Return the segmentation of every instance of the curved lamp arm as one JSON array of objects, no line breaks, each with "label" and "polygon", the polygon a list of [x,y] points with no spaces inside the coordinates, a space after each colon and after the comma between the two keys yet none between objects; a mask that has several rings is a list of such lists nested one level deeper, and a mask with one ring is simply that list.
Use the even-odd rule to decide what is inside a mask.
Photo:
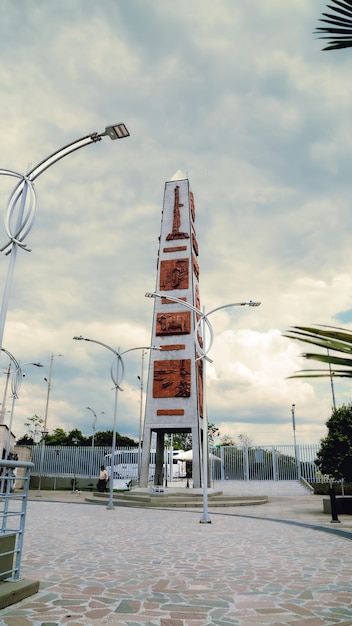
[{"label": "curved lamp arm", "polygon": [[104,136],[109,136],[112,140],[124,138],[129,136],[129,133],[124,123],[120,123],[106,127],[104,132],[99,133],[95,132],[85,136],[70,143],[51,154],[31,169],[27,174],[28,180],[33,181],[47,169],[60,160],[69,154],[87,145],[101,141]]},{"label": "curved lamp arm", "polygon": [[123,378],[124,372],[124,364],[120,353],[114,349],[110,346],[100,341],[87,338],[80,336],[74,336],[73,339],[82,341],[80,340],[91,342],[100,345],[104,347],[110,351],[117,357],[119,364],[121,364],[121,368],[120,380],[116,379],[118,378],[113,376],[113,364],[111,370],[111,377],[115,387],[119,388],[122,392],[122,390],[119,385]]},{"label": "curved lamp arm", "polygon": [[86,409],[90,410],[92,412],[93,416],[93,423],[92,428],[93,426],[93,432],[95,432],[97,420],[97,415],[96,413],[91,407],[87,406]]},{"label": "curved lamp arm", "polygon": [[[180,304],[191,310],[195,313],[200,316],[200,318],[196,326],[195,339],[200,356],[196,360],[201,359],[206,357],[209,362],[213,361],[206,356],[213,342],[213,332],[212,327],[206,315],[199,309],[193,305],[187,302],[176,297],[171,296],[167,296],[157,292],[146,292],[144,297],[155,298],[165,298],[172,301]],[[198,340],[197,331],[199,323],[203,321],[207,324],[210,335],[209,347],[205,352],[200,345]]]},{"label": "curved lamp arm", "polygon": [[[233,303],[228,304],[217,307],[206,313],[203,312],[192,304],[173,296],[164,295],[158,292],[146,292],[144,297],[157,298],[155,297],[161,298],[165,297],[167,299],[178,303],[190,309],[198,315],[200,316],[197,322],[195,330],[195,340],[200,356],[195,359],[198,360],[205,358],[210,362],[212,361],[207,355],[212,346],[213,340],[213,330],[211,324],[208,319],[208,316],[219,310],[232,307],[243,306],[248,306],[255,307],[260,306],[261,302],[256,302],[251,300],[249,301]],[[198,335],[198,330],[203,321],[207,325],[210,335],[209,343],[206,349],[199,344]]]}]

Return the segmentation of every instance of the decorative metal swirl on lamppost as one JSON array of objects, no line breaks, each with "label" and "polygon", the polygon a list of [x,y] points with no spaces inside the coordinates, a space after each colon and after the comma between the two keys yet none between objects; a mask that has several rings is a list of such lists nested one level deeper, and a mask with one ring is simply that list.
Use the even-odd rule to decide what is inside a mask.
[{"label": "decorative metal swirl on lamppost", "polygon": [[8,176],[19,179],[8,199],[5,221],[5,229],[9,240],[0,250],[10,257],[7,276],[5,283],[0,314],[0,349],[2,344],[9,299],[18,247],[26,251],[31,251],[24,242],[34,223],[36,208],[36,195],[34,185],[34,181],[50,167],[66,156],[79,149],[91,144],[99,142],[104,136],[108,136],[112,139],[117,139],[128,137],[129,133],[125,125],[122,123],[106,127],[104,132],[99,133],[94,132],[70,143],[51,154],[24,174],[12,170],[0,169],[0,175]]},{"label": "decorative metal swirl on lamppost", "polygon": [[11,377],[12,404],[11,408],[9,425],[6,443],[5,452],[5,459],[8,459],[10,448],[12,426],[14,414],[15,402],[19,397],[18,393],[20,389],[23,379],[24,374],[22,368],[26,365],[33,365],[37,367],[43,367],[42,363],[28,362],[22,364],[8,351],[4,348],[0,349],[8,356],[15,367]]},{"label": "decorative metal swirl on lamppost", "polygon": [[[114,411],[113,418],[113,429],[111,455],[111,465],[109,487],[109,503],[107,507],[108,510],[112,510],[115,508],[113,502],[113,485],[114,475],[115,457],[116,439],[117,417],[118,391],[123,391],[120,385],[123,379],[125,370],[122,356],[129,352],[137,350],[160,349],[155,347],[150,347],[141,346],[133,348],[120,352],[120,348],[116,350],[110,346],[102,342],[80,336],[73,336],[74,340],[86,341],[98,344],[104,347],[113,353],[117,357],[112,364],[110,372],[115,391]],[[116,372],[114,372],[114,367],[116,363]]]},{"label": "decorative metal swirl on lamppost", "polygon": [[[227,308],[241,306],[246,306],[257,307],[262,303],[253,301],[232,303],[217,307],[206,313],[204,309],[202,310],[187,302],[176,297],[155,292],[147,292],[144,296],[152,298],[166,298],[190,309],[196,314],[197,321],[195,325],[194,337],[196,349],[199,354],[195,361],[201,360],[203,364],[203,440],[202,453],[203,477],[202,481],[203,499],[203,509],[200,523],[212,523],[208,514],[208,465],[209,461],[208,446],[208,420],[206,400],[206,361],[213,362],[207,355],[212,346],[214,337],[212,327],[208,317],[215,312]],[[205,326],[207,326],[209,333],[209,338],[207,346],[206,344],[206,330]],[[199,328],[201,331],[202,345],[200,345],[199,338]]]}]

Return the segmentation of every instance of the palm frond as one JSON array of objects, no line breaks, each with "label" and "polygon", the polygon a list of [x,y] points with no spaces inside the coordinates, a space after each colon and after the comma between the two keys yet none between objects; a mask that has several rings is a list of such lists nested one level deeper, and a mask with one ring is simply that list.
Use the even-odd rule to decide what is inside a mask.
[{"label": "palm frond", "polygon": [[342,49],[348,47],[352,47],[352,0],[331,0],[334,5],[327,5],[327,7],[336,13],[322,13],[323,17],[318,20],[328,25],[329,26],[319,27],[316,29],[315,33],[320,35],[319,39],[330,39],[329,45],[323,48],[323,50]]},{"label": "palm frond", "polygon": [[340,357],[336,357],[329,355],[320,354],[314,353],[305,353],[301,355],[308,360],[313,360],[318,361],[324,363],[337,365],[346,367],[350,367],[352,372],[352,359],[348,359]]},{"label": "palm frond", "polygon": [[[352,378],[352,331],[343,328],[330,326],[319,325],[315,326],[296,326],[285,332],[282,336],[310,344],[323,349],[325,353],[313,352],[307,352],[300,355],[308,360],[318,361],[318,362],[329,365],[329,369],[318,369],[300,370],[287,378],[304,378],[337,377]],[[341,354],[331,354],[332,351]]]},{"label": "palm frond", "polygon": [[328,370],[323,370],[323,373],[315,373],[320,371],[318,370],[302,370],[298,372],[291,375],[287,377],[287,379],[300,378],[325,378],[329,377],[329,378],[333,377],[346,378],[352,378],[352,371],[341,371],[337,370],[330,373]]},{"label": "palm frond", "polygon": [[323,348],[327,350],[332,350],[352,354],[352,332],[338,327],[319,326],[315,327],[296,326],[282,334],[283,336],[315,345]]}]

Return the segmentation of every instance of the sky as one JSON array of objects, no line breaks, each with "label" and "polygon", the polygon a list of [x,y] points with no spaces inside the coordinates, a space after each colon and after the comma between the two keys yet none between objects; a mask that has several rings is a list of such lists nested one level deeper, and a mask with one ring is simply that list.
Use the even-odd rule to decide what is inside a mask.
[{"label": "sky", "polygon": [[[92,434],[92,411],[97,414],[97,430],[112,429],[114,395],[110,372],[113,355],[101,346],[71,339],[79,334],[121,350],[150,345],[153,301],[143,295],[154,288],[164,186],[179,170],[188,178],[195,198],[200,271],[200,301],[207,311],[224,304],[252,299],[262,303],[260,307],[220,311],[211,317],[215,337],[207,372],[208,419],[230,438],[245,434],[257,445],[293,444],[292,403],[295,407],[296,443],[317,444],[326,434],[326,422],[331,414],[332,396],[329,378],[315,381],[287,378],[307,365],[300,355],[308,347],[281,336],[292,325],[325,324],[352,328],[351,166],[352,146],[352,53],[348,50],[322,53],[323,42],[313,34],[326,4],[323,0],[284,2],[280,0],[83,0],[0,0],[0,168],[22,173],[68,143],[117,122],[125,122],[131,136],[118,142],[106,138],[69,155],[36,179],[36,220],[25,241],[29,251],[18,249],[2,345],[22,363],[41,362],[45,368],[23,367],[26,374],[15,405],[13,431],[17,437],[24,435],[26,418],[35,414],[44,418],[51,358],[52,375],[46,428],[80,429],[86,436]],[[137,440],[140,415],[142,352],[137,350],[125,355],[125,375],[118,401],[117,430]],[[4,217],[15,178],[0,175],[0,198]],[[337,405],[351,401],[351,383],[334,380]],[[0,282],[4,286],[10,258],[0,253]],[[8,359],[4,354],[1,363],[0,400],[4,392]],[[6,244],[5,221],[0,220],[0,245]],[[149,359],[144,359],[143,381],[146,389]],[[12,400],[7,396],[5,422]]]}]

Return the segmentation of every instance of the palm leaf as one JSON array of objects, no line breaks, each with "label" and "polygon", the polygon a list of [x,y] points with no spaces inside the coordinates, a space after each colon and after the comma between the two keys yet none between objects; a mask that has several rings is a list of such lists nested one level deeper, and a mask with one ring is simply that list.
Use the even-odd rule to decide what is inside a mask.
[{"label": "palm leaf", "polygon": [[[333,330],[330,331],[330,336],[328,336],[328,331],[310,328],[311,332],[306,332],[307,327],[293,327],[295,328],[282,334],[284,337],[301,341],[318,346],[327,350],[332,350],[352,354],[352,333],[350,336],[345,333],[337,332]],[[313,330],[317,330],[314,335]],[[341,340],[335,338],[339,336]]]},{"label": "palm leaf", "polygon": [[336,357],[329,355],[320,354],[314,353],[305,353],[301,355],[308,360],[314,360],[325,363],[348,367],[350,367],[352,372],[352,359],[348,359],[340,357]]},{"label": "palm leaf", "polygon": [[[296,326],[282,334],[288,338],[301,341],[316,346],[325,350],[326,354],[314,352],[303,353],[302,356],[308,360],[314,360],[319,362],[328,364],[330,366],[329,370],[313,369],[303,370],[290,376],[289,378],[296,378],[341,377],[352,378],[352,359],[342,354],[352,355],[352,331],[337,327],[319,326]],[[337,352],[343,355],[330,355],[330,351]],[[331,365],[335,367],[331,371]]]},{"label": "palm leaf", "polygon": [[341,371],[337,370],[330,373],[329,371],[323,370],[324,373],[314,373],[320,370],[301,370],[301,371],[287,377],[288,379],[299,378],[324,378],[328,377],[331,378],[331,376],[337,377],[352,378],[352,371],[342,370]]},{"label": "palm leaf", "polygon": [[[352,47],[352,0],[331,0],[334,5],[328,5],[326,6],[337,14],[323,13],[323,17],[319,21],[329,25],[327,26],[317,28],[316,33],[320,35],[319,39],[330,39],[329,45],[323,48],[323,50],[341,49],[348,47]],[[337,28],[332,27],[337,25]]]}]

